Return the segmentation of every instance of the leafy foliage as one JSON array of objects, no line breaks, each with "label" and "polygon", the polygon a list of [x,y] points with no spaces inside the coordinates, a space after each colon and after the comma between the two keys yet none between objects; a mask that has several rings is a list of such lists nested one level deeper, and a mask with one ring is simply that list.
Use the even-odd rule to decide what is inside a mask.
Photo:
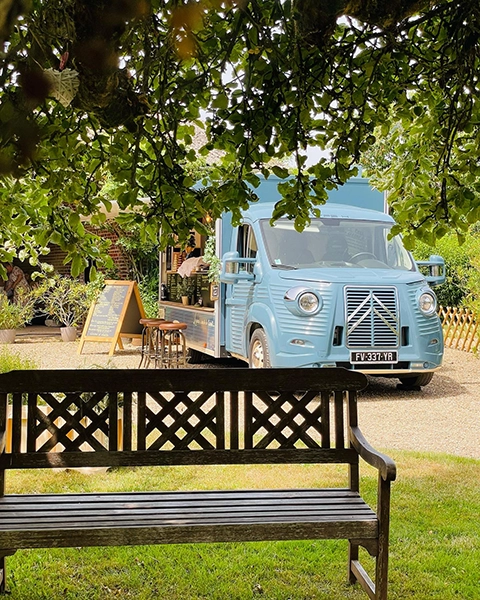
[{"label": "leafy foliage", "polygon": [[134,280],[140,283],[146,279],[157,279],[158,284],[158,259],[159,247],[158,242],[142,238],[140,226],[136,225],[131,228],[127,232],[120,229],[116,229],[119,236],[117,242],[128,259],[130,273],[130,277]]},{"label": "leafy foliage", "polygon": [[[419,237],[429,243],[452,227],[462,232],[480,216],[478,179],[480,36],[480,7],[477,0],[395,0],[385,3],[374,0],[200,0],[196,2],[173,0],[137,0],[127,3],[116,0],[35,0],[21,21],[13,18],[23,10],[22,0],[2,0],[10,8],[0,22],[0,40],[9,39],[0,61],[0,206],[6,227],[0,234],[0,261],[24,251],[35,263],[48,242],[59,243],[68,254],[75,275],[86,266],[86,254],[99,261],[104,251],[97,238],[85,230],[83,218],[89,216],[94,224],[102,225],[113,198],[122,210],[121,221],[125,227],[139,226],[141,240],[163,245],[176,234],[184,242],[192,228],[207,234],[201,222],[207,214],[214,217],[229,209],[237,219],[241,208],[254,199],[259,174],[287,177],[287,168],[269,161],[292,154],[297,175],[279,185],[282,196],[273,216],[289,215],[300,230],[308,221],[311,209],[325,201],[326,191],[344,183],[354,173],[361,154],[370,148],[378,135],[391,135],[388,171],[377,179],[390,191],[400,228]],[[58,80],[67,68],[78,74],[78,88],[68,105],[45,72],[54,69]],[[189,165],[217,150],[221,159],[209,169],[208,180]],[[307,146],[329,147],[332,155],[307,168],[305,153]],[[194,126],[205,128],[207,142],[200,150],[193,146]],[[112,197],[101,193],[106,181],[112,181]]]},{"label": "leafy foliage", "polygon": [[435,289],[439,305],[454,307],[464,305],[470,293],[469,280],[469,274],[472,268],[468,243],[460,245],[455,235],[448,235],[437,242],[435,249],[422,242],[417,243],[414,254],[417,260],[427,260],[432,253],[439,254],[444,258],[446,270],[446,283]]},{"label": "leafy foliage", "polygon": [[37,363],[33,359],[21,357],[18,353],[9,351],[6,347],[0,348],[0,373],[5,373],[11,371],[18,370],[37,369],[38,367]]},{"label": "leafy foliage", "polygon": [[24,327],[34,316],[34,303],[35,301],[33,295],[29,293],[22,295],[16,303],[10,302],[5,294],[0,293],[0,329],[16,329]]},{"label": "leafy foliage", "polygon": [[87,284],[77,280],[72,279],[55,274],[54,276],[44,280],[35,290],[35,294],[43,301],[46,313],[57,320],[60,323],[67,327],[78,327],[85,319],[91,304],[102,287],[102,279],[99,277],[94,281]]},{"label": "leafy foliage", "polygon": [[194,278],[189,276],[185,276],[178,279],[178,291],[181,296],[185,296],[189,298],[192,298],[195,288],[195,283]]},{"label": "leafy foliage", "polygon": [[220,258],[216,255],[216,239],[214,235],[210,235],[207,239],[205,243],[203,258],[205,262],[209,265],[209,269],[207,273],[207,279],[212,283],[218,283],[221,271],[221,262]]},{"label": "leafy foliage", "polygon": [[158,267],[156,273],[150,272],[148,276],[139,283],[139,291],[141,298],[143,307],[147,318],[157,318],[159,311],[158,301],[159,295],[159,284]]},{"label": "leafy foliage", "polygon": [[448,234],[436,243],[435,249],[421,242],[416,245],[415,252],[415,258],[419,260],[426,260],[430,254],[435,253],[442,255],[445,260],[446,270],[446,283],[435,290],[440,305],[447,306],[466,306],[472,309],[476,314],[480,314],[480,238],[476,227],[467,233],[464,243],[460,244],[458,238],[455,234]]}]

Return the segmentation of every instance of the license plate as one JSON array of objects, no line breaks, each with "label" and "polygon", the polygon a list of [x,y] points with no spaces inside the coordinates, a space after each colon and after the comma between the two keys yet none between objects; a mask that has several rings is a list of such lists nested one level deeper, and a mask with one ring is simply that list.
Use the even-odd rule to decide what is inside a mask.
[{"label": "license plate", "polygon": [[398,363],[398,358],[397,351],[351,351],[350,356],[350,361],[352,364],[393,363]]}]

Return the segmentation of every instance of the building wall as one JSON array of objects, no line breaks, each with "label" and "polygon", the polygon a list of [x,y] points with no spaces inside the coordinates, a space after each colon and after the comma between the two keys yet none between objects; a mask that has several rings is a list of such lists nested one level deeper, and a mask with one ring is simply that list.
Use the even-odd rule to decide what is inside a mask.
[{"label": "building wall", "polygon": [[[107,228],[100,230],[87,225],[86,229],[91,232],[96,234],[103,238],[111,241],[111,245],[108,252],[114,262],[115,268],[115,278],[121,280],[127,280],[131,279],[130,262],[128,257],[124,252],[121,246],[117,244],[119,236],[118,232],[112,227]],[[70,276],[70,264],[64,264],[66,253],[59,246],[53,245],[49,245],[50,253],[45,256],[43,260],[54,267],[55,271],[62,275]]]}]

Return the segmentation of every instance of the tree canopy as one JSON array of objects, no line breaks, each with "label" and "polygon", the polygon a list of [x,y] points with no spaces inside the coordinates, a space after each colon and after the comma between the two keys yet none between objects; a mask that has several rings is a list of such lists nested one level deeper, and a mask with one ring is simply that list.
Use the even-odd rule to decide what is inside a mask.
[{"label": "tree canopy", "polygon": [[[289,215],[300,229],[308,220],[310,211],[324,202],[328,190],[342,184],[355,173],[361,157],[377,140],[389,135],[388,168],[377,185],[388,187],[401,229],[427,239],[442,235],[449,227],[462,231],[480,216],[480,94],[480,4],[474,0],[124,0],[0,0],[0,260],[8,260],[16,252],[34,255],[49,242],[59,243],[68,253],[75,274],[82,270],[86,254],[96,257],[102,253],[96,237],[85,230],[83,216],[99,226],[106,217],[100,209],[116,199],[123,211],[122,222],[141,226],[142,235],[157,239],[160,226],[164,243],[173,233],[185,239],[192,227],[201,230],[206,214],[214,218],[227,209],[237,213],[253,196],[259,175],[267,176],[272,171],[285,180],[280,184],[282,195],[274,216]],[[214,150],[221,151],[221,159],[208,169],[208,178],[191,165]],[[305,151],[308,146],[329,149],[331,154],[307,168]],[[288,155],[294,158],[294,177],[287,178],[287,169],[270,162]],[[205,128],[207,143],[198,150],[192,144],[195,127]]]}]

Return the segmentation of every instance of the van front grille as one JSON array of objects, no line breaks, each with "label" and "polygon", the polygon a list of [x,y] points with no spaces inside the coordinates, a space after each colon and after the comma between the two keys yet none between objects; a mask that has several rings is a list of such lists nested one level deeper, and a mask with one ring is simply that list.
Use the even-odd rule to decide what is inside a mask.
[{"label": "van front grille", "polygon": [[346,287],[345,292],[346,322],[347,323],[346,340],[347,347],[354,348],[390,348],[399,346],[399,325],[397,291],[395,287],[366,288],[360,287]]}]

